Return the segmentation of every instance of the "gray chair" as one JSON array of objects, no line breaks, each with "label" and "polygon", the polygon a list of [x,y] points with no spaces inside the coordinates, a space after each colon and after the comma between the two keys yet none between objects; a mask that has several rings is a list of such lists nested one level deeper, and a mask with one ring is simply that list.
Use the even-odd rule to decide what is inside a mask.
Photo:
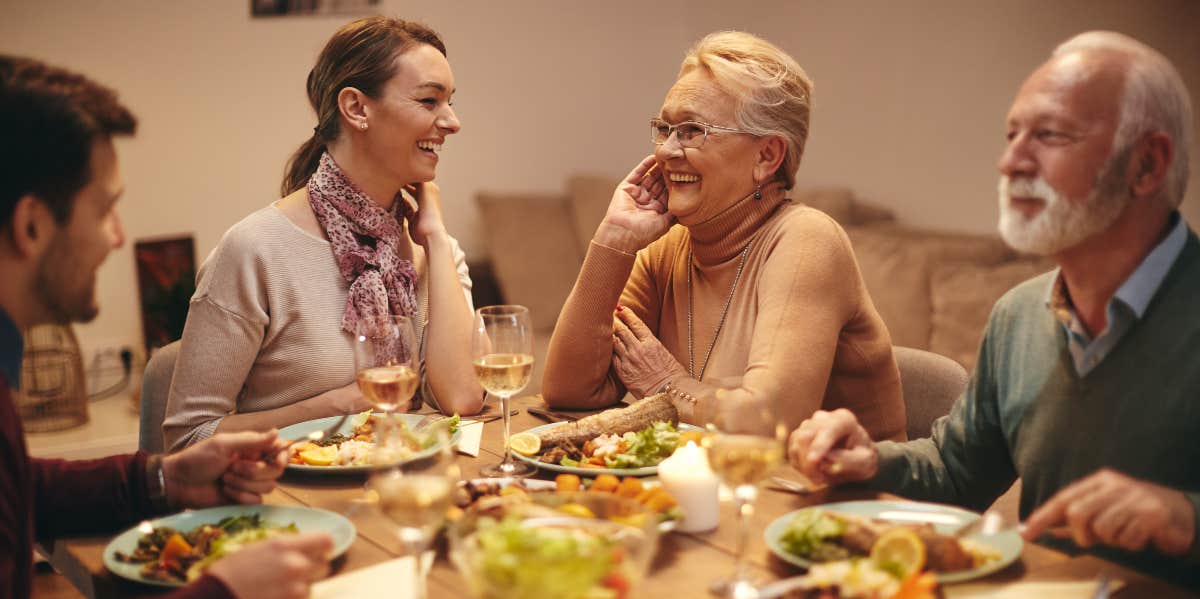
[{"label": "gray chair", "polygon": [[936,419],[949,413],[951,406],[967,387],[969,375],[961,365],[945,356],[914,348],[895,346],[894,353],[899,369],[907,416],[906,428],[909,439],[918,439],[930,436],[931,426]]},{"label": "gray chair", "polygon": [[139,438],[139,449],[152,453],[162,453],[164,449],[162,425],[165,418],[165,410],[172,378],[179,351],[180,344],[178,340],[154,351],[146,365],[143,377],[140,407]]}]

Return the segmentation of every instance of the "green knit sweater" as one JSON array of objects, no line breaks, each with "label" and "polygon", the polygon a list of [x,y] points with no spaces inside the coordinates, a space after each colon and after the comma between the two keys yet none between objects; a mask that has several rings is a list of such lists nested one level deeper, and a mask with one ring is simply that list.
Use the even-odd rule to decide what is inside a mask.
[{"label": "green knit sweater", "polygon": [[[934,424],[931,438],[902,443],[880,442],[880,471],[870,486],[916,499],[960,504],[979,511],[986,508],[1020,476],[1022,483],[1020,510],[1022,519],[1064,487],[1104,467],[1186,492],[1200,521],[1200,243],[1190,230],[1187,242],[1142,316],[1097,367],[1083,377],[1077,376],[1063,328],[1044,303],[1054,272],[1027,281],[1006,293],[995,305],[982,341],[977,367],[966,392],[954,405],[950,414]],[[1177,566],[1194,569],[1200,561],[1200,542],[1195,542],[1189,556]],[[1148,561],[1175,562],[1147,553],[1131,560],[1136,567]]]}]

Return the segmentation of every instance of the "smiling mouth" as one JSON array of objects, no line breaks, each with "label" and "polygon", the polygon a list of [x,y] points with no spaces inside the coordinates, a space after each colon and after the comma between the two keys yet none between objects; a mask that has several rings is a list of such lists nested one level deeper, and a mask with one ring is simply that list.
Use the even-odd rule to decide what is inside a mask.
[{"label": "smiling mouth", "polygon": [[423,151],[435,156],[442,150],[442,145],[440,142],[432,141],[417,141],[417,147]]},{"label": "smiling mouth", "polygon": [[679,173],[670,173],[668,178],[671,183],[676,184],[686,184],[698,182],[701,178],[698,176],[693,174]]}]

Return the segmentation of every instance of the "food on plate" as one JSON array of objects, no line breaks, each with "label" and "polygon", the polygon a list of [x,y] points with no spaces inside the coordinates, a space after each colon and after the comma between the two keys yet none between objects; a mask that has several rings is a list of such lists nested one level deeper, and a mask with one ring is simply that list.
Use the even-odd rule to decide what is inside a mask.
[{"label": "food on plate", "polygon": [[543,448],[567,444],[578,445],[605,434],[621,435],[627,432],[640,431],[657,422],[667,422],[674,426],[678,424],[678,412],[664,394],[658,394],[643,399],[627,407],[610,409],[555,427],[538,432]]},{"label": "food on plate", "polygon": [[[292,446],[289,452],[289,464],[317,466],[364,466],[372,463],[376,442],[376,430],[385,424],[383,414],[375,414],[367,411],[356,415],[350,421],[352,429],[349,434],[338,433],[323,439],[298,443]],[[460,420],[458,414],[435,422],[417,431],[410,430],[404,420],[396,418],[391,425],[397,427],[393,433],[398,442],[393,453],[389,453],[387,462],[402,460],[437,443],[436,429],[444,427],[451,435],[457,430]]]},{"label": "food on plate", "polygon": [[915,570],[923,568],[935,572],[952,572],[976,568],[1001,558],[998,553],[977,544],[938,533],[931,524],[905,525],[868,519],[849,514],[814,508],[797,512],[780,539],[780,544],[789,553],[814,562],[827,562],[867,556],[879,558],[877,563],[885,569],[889,568],[901,578]]},{"label": "food on plate", "polygon": [[901,579],[872,559],[857,558],[850,560],[841,560],[813,565],[796,593],[787,596],[805,599],[936,599],[936,577],[931,573],[916,572]]},{"label": "food on plate", "polygon": [[[632,499],[649,509],[663,522],[678,520],[683,516],[673,496],[659,485],[646,485],[637,477],[618,478],[608,474],[601,475],[587,486],[578,476],[571,474],[559,474],[550,489],[548,481],[537,481],[494,479],[483,479],[468,481],[460,484],[454,499],[456,507],[451,509],[450,520],[457,520],[465,510],[475,505],[480,510],[495,509],[497,514],[504,512],[506,505],[531,502],[533,494],[544,493],[571,494],[579,492],[611,494]],[[579,510],[583,506],[576,503],[565,503],[557,509],[579,517],[596,517]],[[546,485],[539,488],[530,488],[536,481]]]},{"label": "food on plate", "polygon": [[510,446],[514,452],[527,456],[531,456],[537,454],[541,446],[540,438],[536,435],[528,432],[522,432],[511,435],[510,442]]},{"label": "food on plate", "polygon": [[680,444],[680,433],[672,422],[657,421],[635,432],[613,433],[603,433],[586,441],[580,446],[568,440],[550,447],[543,439],[539,461],[570,467],[605,469],[632,469],[655,466],[674,452]]},{"label": "food on plate", "polygon": [[214,525],[208,524],[201,525],[189,531],[181,532],[169,527],[159,527],[139,538],[137,548],[130,554],[116,553],[116,560],[127,563],[142,564],[140,575],[149,580],[181,583],[195,580],[215,561],[240,549],[246,544],[267,539],[283,534],[296,534],[298,530],[295,524],[281,525],[264,522],[259,514],[226,517]]}]

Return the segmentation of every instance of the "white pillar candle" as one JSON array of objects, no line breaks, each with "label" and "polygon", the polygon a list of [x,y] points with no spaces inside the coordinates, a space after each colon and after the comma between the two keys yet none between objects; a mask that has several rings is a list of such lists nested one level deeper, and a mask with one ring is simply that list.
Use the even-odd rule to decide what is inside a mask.
[{"label": "white pillar candle", "polygon": [[718,494],[718,480],[709,465],[706,453],[693,442],[689,441],[685,446],[679,448],[668,458],[662,461],[658,467],[658,476],[662,485],[676,500],[684,516],[677,529],[683,532],[695,532],[713,530],[718,524],[719,517]]}]

